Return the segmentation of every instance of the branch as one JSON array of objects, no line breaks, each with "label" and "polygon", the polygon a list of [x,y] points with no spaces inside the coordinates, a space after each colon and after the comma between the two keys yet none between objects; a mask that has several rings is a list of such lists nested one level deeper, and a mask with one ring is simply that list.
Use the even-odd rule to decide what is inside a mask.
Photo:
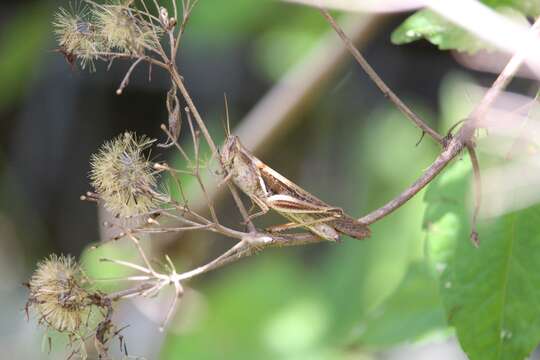
[{"label": "branch", "polygon": [[268,248],[300,246],[322,242],[326,242],[326,240],[312,234],[305,233],[277,235],[272,233],[258,233],[251,233],[243,237],[243,239],[230,249],[212,261],[195,269],[177,275],[176,279],[182,281],[190,279],[234,262],[262,251]]},{"label": "branch", "polygon": [[135,61],[130,67],[122,81],[116,92],[117,95],[122,95],[123,91],[127,86],[129,82],[131,74],[139,63],[145,59],[141,57]]},{"label": "branch", "polygon": [[110,60],[118,58],[123,59],[139,59],[141,58],[148,63],[155,65],[162,68],[167,69],[167,65],[163,62],[146,55],[135,55],[126,53],[108,52],[96,52],[95,55],[104,60]]},{"label": "branch", "polygon": [[213,157],[218,155],[218,149],[209,132],[205,124],[188,91],[183,82],[182,78],[178,72],[178,71],[174,63],[170,65],[169,69],[172,79],[180,91],[186,102],[190,111],[194,118],[196,122],[212,152]]},{"label": "branch", "polygon": [[473,172],[474,193],[475,197],[473,215],[471,221],[471,231],[470,238],[473,244],[477,247],[479,246],[479,243],[477,227],[477,220],[480,210],[481,206],[482,194],[482,184],[481,177],[480,168],[478,160],[474,146],[470,145],[467,145]]},{"label": "branch", "polygon": [[361,54],[339,25],[336,22],[327,10],[321,8],[320,10],[322,14],[343,41],[345,45],[357,62],[381,91],[384,95],[389,100],[408,118],[419,128],[425,133],[429,135],[437,142],[442,145],[444,141],[443,137],[430,127],[416,114],[405,104],[401,100],[385,83],[378,75]]},{"label": "branch", "polygon": [[[443,151],[433,163],[415,183],[395,198],[380,208],[359,219],[359,221],[370,224],[386,216],[404,204],[424,187],[464,148],[474,149],[474,144],[472,140],[476,129],[489,108],[500,94],[506,87],[519,69],[526,57],[528,49],[524,50],[513,55],[511,59],[485,95],[479,104],[464,123],[457,135],[453,136],[448,144]],[[476,172],[479,169],[474,150],[470,155],[475,171],[475,176],[480,176]],[[540,30],[540,19],[538,19],[533,26],[531,30],[537,35]],[[470,237],[474,243],[478,241],[475,227],[474,226]],[[476,206],[479,210],[480,201],[477,194],[477,201]],[[476,192],[480,191],[480,184],[476,184]],[[477,209],[473,217],[473,227],[477,214]]]},{"label": "branch", "polygon": [[455,158],[464,147],[463,143],[455,138],[443,151],[423,174],[408,188],[395,198],[380,208],[357,220],[368,225],[373,223],[388,215],[408,201],[434,179],[446,166],[453,158]]},{"label": "branch", "polygon": [[[478,126],[481,125],[480,122],[489,108],[504,89],[505,89],[524,62],[532,49],[526,48],[513,55],[512,57],[498,77],[490,88],[486,93],[480,104],[475,109],[471,114],[469,118],[473,119],[469,124],[473,129]],[[537,36],[540,34],[540,16],[532,26],[530,31]]]}]

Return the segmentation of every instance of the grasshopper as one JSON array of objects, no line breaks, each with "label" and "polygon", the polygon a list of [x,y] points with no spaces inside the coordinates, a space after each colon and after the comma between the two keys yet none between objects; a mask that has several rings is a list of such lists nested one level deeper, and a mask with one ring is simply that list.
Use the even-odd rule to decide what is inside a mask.
[{"label": "grasshopper", "polygon": [[341,233],[360,240],[370,236],[370,230],[366,225],[346,214],[342,209],[330,206],[280,174],[251,154],[240,142],[237,136],[229,135],[220,152],[220,162],[227,173],[226,180],[230,179],[262,210],[250,217],[262,215],[272,209],[293,222],[276,227],[282,230],[298,227],[304,227],[319,237],[331,241],[338,241]]}]

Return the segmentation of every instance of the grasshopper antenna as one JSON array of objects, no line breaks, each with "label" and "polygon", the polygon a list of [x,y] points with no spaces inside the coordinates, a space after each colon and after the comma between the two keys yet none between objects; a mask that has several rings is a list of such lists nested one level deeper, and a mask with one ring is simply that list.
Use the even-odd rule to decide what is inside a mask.
[{"label": "grasshopper antenna", "polygon": [[224,125],[226,136],[228,137],[231,135],[230,126],[229,111],[228,106],[228,102],[226,93],[224,93],[224,100],[226,117],[226,121]]}]

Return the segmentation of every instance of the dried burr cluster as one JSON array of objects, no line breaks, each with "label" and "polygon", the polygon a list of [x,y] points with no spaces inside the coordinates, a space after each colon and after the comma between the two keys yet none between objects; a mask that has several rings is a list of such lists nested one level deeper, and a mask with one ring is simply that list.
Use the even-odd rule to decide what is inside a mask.
[{"label": "dried burr cluster", "polygon": [[69,10],[62,8],[56,15],[54,23],[55,31],[61,51],[72,59],[78,59],[83,69],[88,65],[95,70],[94,61],[121,54],[128,56],[141,56],[148,52],[155,52],[160,46],[160,39],[163,32],[161,28],[154,26],[148,22],[148,17],[153,15],[145,11],[141,11],[133,6],[133,1],[120,1],[101,5],[92,1],[83,1]]}]

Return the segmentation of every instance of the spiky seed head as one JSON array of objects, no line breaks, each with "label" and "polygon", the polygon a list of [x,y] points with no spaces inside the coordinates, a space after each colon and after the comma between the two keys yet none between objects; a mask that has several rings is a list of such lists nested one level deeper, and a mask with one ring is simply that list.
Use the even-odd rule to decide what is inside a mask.
[{"label": "spiky seed head", "polygon": [[89,63],[93,68],[93,61],[98,58],[98,52],[102,50],[103,44],[96,32],[95,27],[89,20],[90,14],[90,10],[84,5],[79,7],[68,10],[64,8],[60,8],[53,23],[55,34],[60,47],[66,54],[74,55],[79,59],[83,70]]},{"label": "spiky seed head", "polygon": [[87,317],[91,306],[88,300],[88,292],[83,288],[85,281],[84,276],[77,262],[71,257],[51,255],[49,258],[39,263],[37,269],[34,273],[28,285],[30,290],[28,306],[35,309],[39,315],[40,322],[44,323],[49,327],[60,332],[68,332],[72,333],[78,331],[84,321]]},{"label": "spiky seed head", "polygon": [[130,7],[132,1],[119,1],[112,3],[97,7],[93,9],[93,15],[99,35],[103,38],[106,45],[109,49],[125,53],[141,55],[149,48],[154,49],[157,47],[157,40],[155,34],[160,34],[163,32],[151,23],[143,19],[136,10]]},{"label": "spiky seed head", "polygon": [[113,213],[122,217],[141,215],[157,208],[155,193],[157,182],[151,162],[145,156],[144,152],[155,141],[144,136],[138,137],[133,133],[127,132],[104,144],[97,153],[92,156],[90,177],[93,187],[103,201],[106,208]]}]

